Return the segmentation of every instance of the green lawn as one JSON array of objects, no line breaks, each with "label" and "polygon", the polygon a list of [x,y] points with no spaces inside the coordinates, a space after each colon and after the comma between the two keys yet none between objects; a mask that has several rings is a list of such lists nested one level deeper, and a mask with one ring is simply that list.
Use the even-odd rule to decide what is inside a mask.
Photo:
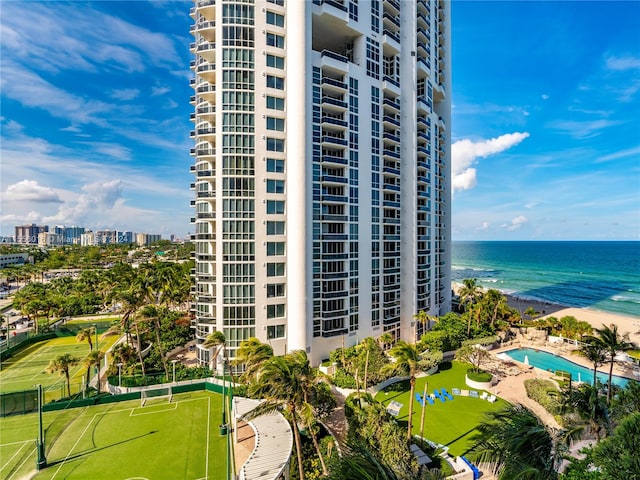
[{"label": "green lawn", "polygon": [[[79,364],[72,368],[70,372],[72,389],[72,394],[82,390],[82,378],[86,373],[86,368],[82,366],[82,360],[89,352],[88,342],[78,342],[74,336],[54,338],[31,345],[7,360],[2,362],[2,369],[0,373],[0,393],[34,389],[34,385],[39,384],[43,385],[45,392],[44,403],[66,396],[66,377],[57,373],[51,374],[46,371],[50,361],[60,354],[69,353],[81,359]],[[104,352],[117,340],[117,336],[110,336],[106,337],[99,337],[99,348]]]},{"label": "green lawn", "polygon": [[[34,479],[79,479],[106,480],[132,478],[162,480],[184,479],[191,480],[204,479],[221,480],[226,478],[226,437],[220,436],[218,427],[221,419],[221,396],[213,393],[199,391],[174,395],[172,403],[159,398],[142,408],[139,400],[52,412],[43,413],[47,466],[36,475]],[[29,414],[0,419],[0,479],[7,480],[19,479],[35,469],[36,462],[35,443],[38,433],[38,414]]]},{"label": "green lawn", "polygon": [[[452,455],[463,455],[470,446],[469,439],[477,424],[481,422],[485,412],[499,409],[506,405],[506,401],[500,400],[493,403],[477,398],[459,396],[455,395],[453,400],[442,402],[436,398],[434,404],[425,403],[425,420],[424,437],[432,441],[448,446]],[[428,393],[433,393],[434,389],[440,390],[444,387],[451,395],[454,388],[471,390],[465,383],[465,376],[468,365],[455,362],[444,362],[439,372],[433,375],[417,379],[416,386],[416,391],[422,395],[426,381],[428,384]],[[409,398],[409,381],[391,385],[377,395],[376,399],[382,402],[386,405],[393,400],[397,401],[403,405],[397,418],[400,424],[406,426],[408,420]],[[414,399],[413,434],[420,435],[420,423],[422,411],[421,405]]]}]

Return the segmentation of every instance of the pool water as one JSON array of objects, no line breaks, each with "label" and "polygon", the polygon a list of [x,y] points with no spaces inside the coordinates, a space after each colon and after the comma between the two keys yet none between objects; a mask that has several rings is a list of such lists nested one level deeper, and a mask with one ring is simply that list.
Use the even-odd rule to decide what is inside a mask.
[{"label": "pool water", "polygon": [[[593,370],[582,366],[559,356],[543,351],[536,350],[528,348],[521,348],[504,352],[509,357],[520,362],[524,362],[527,356],[528,364],[540,369],[554,372],[558,370],[569,372],[572,376],[572,380],[591,383],[593,379]],[[614,375],[612,379],[613,384],[623,387],[628,383],[628,379]],[[597,377],[604,385],[608,382],[608,374],[598,372]]]}]

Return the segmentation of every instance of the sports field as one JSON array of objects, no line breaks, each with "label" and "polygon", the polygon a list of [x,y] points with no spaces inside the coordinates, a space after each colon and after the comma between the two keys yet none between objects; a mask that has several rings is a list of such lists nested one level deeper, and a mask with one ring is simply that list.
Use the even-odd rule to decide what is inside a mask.
[{"label": "sports field", "polygon": [[[82,361],[90,351],[87,341],[78,342],[75,336],[53,338],[29,346],[14,356],[2,362],[2,369],[0,373],[0,392],[9,392],[33,389],[33,385],[40,384],[45,388],[45,396],[44,403],[67,395],[65,386],[66,380],[65,375],[61,376],[57,373],[50,373],[46,371],[50,361],[59,355],[67,353],[79,358],[80,362],[70,370],[70,374],[72,389],[72,394],[81,390],[82,378],[86,373],[86,367],[82,366]],[[117,340],[117,336],[99,337],[99,347],[103,352],[107,349]]]},{"label": "sports field", "polygon": [[[33,479],[136,479],[141,480],[150,479],[221,480],[226,478],[227,436],[220,436],[219,427],[221,416],[221,396],[204,390],[174,395],[170,404],[167,399],[155,399],[142,408],[140,400],[52,412],[43,414],[47,465]],[[38,414],[0,418],[0,480],[17,480],[35,470],[36,460],[35,441],[38,435]]]}]

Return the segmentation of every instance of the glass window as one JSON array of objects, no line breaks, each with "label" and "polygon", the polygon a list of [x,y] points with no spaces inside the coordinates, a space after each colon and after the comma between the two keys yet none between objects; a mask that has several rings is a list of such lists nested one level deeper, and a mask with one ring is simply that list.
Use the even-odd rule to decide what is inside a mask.
[{"label": "glass window", "polygon": [[283,111],[284,109],[285,103],[285,99],[283,98],[275,97],[271,96],[267,96],[266,99],[267,108],[269,109],[273,109]]},{"label": "glass window", "polygon": [[285,296],[285,284],[267,284],[267,298],[281,297]]},{"label": "glass window", "polygon": [[279,159],[267,158],[266,162],[267,166],[267,172],[282,173],[284,173],[284,166],[285,162],[283,159]]},{"label": "glass window", "polygon": [[285,184],[284,180],[267,179],[267,193],[284,193],[285,185]]},{"label": "glass window", "polygon": [[266,59],[267,66],[280,69],[284,69],[285,58],[281,57],[275,55],[267,54]]},{"label": "glass window", "polygon": [[283,235],[285,232],[285,222],[281,221],[267,221],[267,235]]},{"label": "glass window", "polygon": [[267,242],[267,256],[271,256],[284,255],[285,253],[285,243],[283,242]]},{"label": "glass window", "polygon": [[267,25],[268,24],[283,27],[284,25],[284,15],[278,14],[274,12],[267,11],[266,16]]},{"label": "glass window", "polygon": [[279,262],[277,263],[267,263],[267,277],[282,276],[286,275],[285,274],[285,263],[283,262]]},{"label": "glass window", "polygon": [[285,40],[284,36],[272,33],[266,33],[266,45],[284,49],[285,44]]},{"label": "glass window", "polygon": [[285,313],[285,305],[283,304],[278,304],[274,305],[267,305],[267,318],[277,318],[284,317]]},{"label": "glass window", "polygon": [[283,90],[284,88],[284,78],[275,76],[273,75],[267,75],[266,80],[266,86],[269,88],[273,88]]},{"label": "glass window", "polygon": [[266,118],[267,130],[282,131],[284,131],[285,125],[285,120],[281,118],[269,117]]},{"label": "glass window", "polygon": [[[267,326],[267,335],[268,339],[284,338],[285,336],[285,324],[281,325]],[[271,1],[273,0],[268,0]]]},{"label": "glass window", "polygon": [[284,152],[284,140],[282,139],[268,138],[266,139],[267,145],[267,150],[270,151],[280,152]]},{"label": "glass window", "polygon": [[284,201],[274,200],[267,200],[267,214],[284,214],[285,212],[285,203]]}]

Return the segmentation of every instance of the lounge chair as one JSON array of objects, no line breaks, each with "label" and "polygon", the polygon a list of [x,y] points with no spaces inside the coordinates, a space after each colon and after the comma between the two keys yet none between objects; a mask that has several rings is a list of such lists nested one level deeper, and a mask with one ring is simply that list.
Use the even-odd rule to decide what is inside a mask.
[{"label": "lounge chair", "polygon": [[469,392],[469,396],[475,398],[479,398],[479,395],[477,391],[473,390],[472,390]]},{"label": "lounge chair", "polygon": [[463,396],[468,397],[469,395],[469,391],[468,389],[465,389],[461,390],[461,396]]},{"label": "lounge chair", "polygon": [[425,400],[430,404],[433,405],[434,403],[434,398],[433,394],[425,396]]},{"label": "lounge chair", "polygon": [[482,395],[481,393],[480,397],[482,400],[486,400],[488,396],[488,393],[486,392],[482,392]]},{"label": "lounge chair", "polygon": [[461,395],[461,390],[457,388],[452,388],[452,391],[453,395]]},{"label": "lounge chair", "polygon": [[494,403],[497,399],[495,395],[491,395],[487,397],[487,401],[491,402],[489,403]]},{"label": "lounge chair", "polygon": [[415,393],[415,397],[419,404],[423,406],[424,406],[424,401],[419,393]]},{"label": "lounge chair", "polygon": [[450,394],[448,392],[445,388],[442,388],[442,395],[448,399],[449,400],[454,400],[454,397]]},{"label": "lounge chair", "polygon": [[435,389],[434,392],[435,396],[439,398],[441,402],[445,402],[446,400],[443,395],[438,391],[440,390]]}]

